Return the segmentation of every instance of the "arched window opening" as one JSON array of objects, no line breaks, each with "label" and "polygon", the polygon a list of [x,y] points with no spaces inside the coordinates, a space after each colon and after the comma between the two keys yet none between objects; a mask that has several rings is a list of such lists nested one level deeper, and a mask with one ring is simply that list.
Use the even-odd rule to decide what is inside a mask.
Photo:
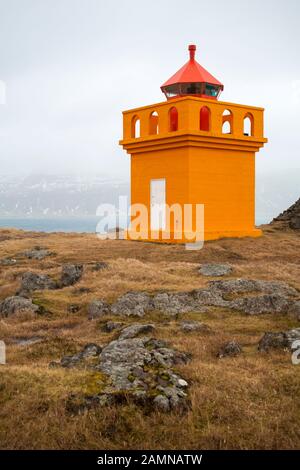
[{"label": "arched window opening", "polygon": [[200,110],[200,122],[199,124],[200,130],[205,131],[210,131],[210,110],[207,106],[203,106]]},{"label": "arched window opening", "polygon": [[254,134],[254,121],[253,117],[251,113],[247,113],[244,118],[244,121],[243,132],[245,136],[253,136]]},{"label": "arched window opening", "polygon": [[134,138],[139,138],[140,136],[140,120],[138,116],[134,116],[132,119],[131,126],[131,137]]},{"label": "arched window opening", "polygon": [[225,134],[232,134],[233,128],[233,116],[231,111],[230,110],[226,110],[223,112],[222,119],[222,133]]},{"label": "arched window opening", "polygon": [[157,135],[159,131],[159,122],[158,113],[155,111],[150,114],[149,123],[149,134],[152,135]]},{"label": "arched window opening", "polygon": [[170,132],[177,131],[178,129],[178,112],[176,108],[174,107],[172,107],[169,111],[169,130]]}]

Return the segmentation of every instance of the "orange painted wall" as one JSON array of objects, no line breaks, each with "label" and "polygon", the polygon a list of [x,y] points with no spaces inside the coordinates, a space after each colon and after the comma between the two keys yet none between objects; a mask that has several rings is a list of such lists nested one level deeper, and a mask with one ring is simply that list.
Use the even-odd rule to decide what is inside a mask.
[{"label": "orange painted wall", "polygon": [[191,148],[189,151],[189,202],[194,204],[199,203],[205,204],[205,232],[253,230],[255,223],[255,154],[228,150],[224,150]]},{"label": "orange painted wall", "polygon": [[[123,139],[120,143],[131,157],[131,204],[140,203],[147,206],[150,214],[150,179],[166,178],[166,204],[205,204],[205,240],[226,237],[259,236],[261,232],[255,228],[255,155],[267,140],[263,135],[263,109],[259,108],[191,97],[184,97],[161,103],[125,111],[123,122],[124,132]],[[210,130],[200,130],[200,113],[203,106],[208,107],[210,114]],[[230,110],[231,134],[223,133],[222,125],[224,120],[224,110]],[[178,129],[174,132],[170,124],[170,109],[175,106],[178,112]],[[252,135],[245,135],[243,124],[245,116],[252,116]],[[141,135],[135,136],[133,123],[139,118]],[[158,121],[158,133],[152,133]],[[153,122],[153,111],[158,115]],[[148,233],[144,239],[152,239]]]}]

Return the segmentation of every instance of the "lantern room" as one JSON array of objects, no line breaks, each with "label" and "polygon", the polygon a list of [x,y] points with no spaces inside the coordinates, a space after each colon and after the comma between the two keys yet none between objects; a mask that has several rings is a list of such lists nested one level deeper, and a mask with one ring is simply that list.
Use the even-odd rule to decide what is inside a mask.
[{"label": "lantern room", "polygon": [[168,100],[171,99],[183,96],[191,95],[196,97],[217,100],[224,88],[222,83],[220,82],[195,60],[196,46],[190,44],[188,48],[189,52],[189,61],[181,68],[168,80],[160,87]]}]

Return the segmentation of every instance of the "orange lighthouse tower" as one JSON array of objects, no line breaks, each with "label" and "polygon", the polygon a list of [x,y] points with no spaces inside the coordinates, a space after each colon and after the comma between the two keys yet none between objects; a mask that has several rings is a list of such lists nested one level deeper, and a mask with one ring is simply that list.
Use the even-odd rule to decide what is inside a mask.
[{"label": "orange lighthouse tower", "polygon": [[[139,238],[151,241],[178,242],[187,242],[184,233],[177,234],[178,222],[176,212],[161,210],[162,207],[177,207],[204,205],[204,241],[226,237],[256,237],[262,234],[255,226],[255,153],[268,141],[263,135],[263,108],[218,101],[224,86],[195,60],[196,45],[189,45],[189,61],[165,83],[160,87],[168,101],[129,110],[123,112],[123,139],[119,142],[131,157],[131,205],[143,205],[147,210],[147,228],[136,233],[140,228],[133,224],[127,234],[129,238]],[[196,226],[193,213],[193,228]]]}]

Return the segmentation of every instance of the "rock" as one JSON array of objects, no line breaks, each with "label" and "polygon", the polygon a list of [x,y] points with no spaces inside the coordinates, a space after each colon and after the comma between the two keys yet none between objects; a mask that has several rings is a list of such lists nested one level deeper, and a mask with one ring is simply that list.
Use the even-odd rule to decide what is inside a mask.
[{"label": "rock", "polygon": [[157,310],[169,315],[176,315],[186,313],[193,311],[201,313],[204,313],[206,310],[202,302],[199,302],[198,293],[199,292],[195,290],[190,292],[166,293],[168,292],[156,294],[153,298],[152,303],[152,309]]},{"label": "rock", "polygon": [[39,306],[34,304],[31,299],[26,298],[21,296],[12,296],[7,298],[0,303],[0,317],[10,317],[18,313],[22,312],[41,313]]},{"label": "rock", "polygon": [[0,265],[5,266],[12,266],[16,264],[17,262],[17,260],[12,258],[4,258],[0,260]]},{"label": "rock", "polygon": [[124,324],[125,323],[120,322],[108,321],[102,326],[102,330],[108,333],[112,332],[112,331],[121,329]]},{"label": "rock", "polygon": [[82,287],[76,288],[73,290],[74,295],[79,295],[86,294],[92,292],[91,289],[83,286]]},{"label": "rock", "polygon": [[[143,326],[148,331],[152,330],[152,325],[131,325],[123,331],[118,339],[111,342],[101,350],[99,346],[92,344],[86,345],[82,351],[72,356],[64,356],[59,364],[65,368],[84,367],[99,371],[107,376],[107,383],[95,397],[96,401],[100,404],[113,403],[127,403],[128,399],[132,399],[134,403],[144,407],[148,410],[156,407],[162,411],[169,411],[173,409],[184,411],[189,407],[188,395],[184,390],[188,387],[188,383],[172,369],[173,365],[185,363],[189,360],[190,355],[167,347],[166,342],[143,336],[136,338],[128,337],[124,339],[124,335],[137,334],[137,329],[132,327]],[[79,401],[84,402],[86,397],[79,397]],[[57,363],[48,365],[50,367],[57,367]],[[158,395],[164,398],[155,400]]]},{"label": "rock", "polygon": [[93,265],[92,270],[95,271],[100,271],[108,268],[108,264],[104,262],[97,262]]},{"label": "rock", "polygon": [[152,324],[132,324],[122,330],[120,336],[119,335],[119,340],[124,339],[134,338],[140,334],[146,334],[154,331],[156,327]]},{"label": "rock", "polygon": [[68,312],[72,314],[78,313],[80,309],[80,305],[76,304],[72,304],[68,305]]},{"label": "rock", "polygon": [[258,350],[267,352],[271,349],[287,349],[292,350],[292,345],[295,340],[300,340],[300,327],[295,329],[289,330],[285,332],[273,333],[275,332],[266,332],[260,340],[258,346]]},{"label": "rock", "polygon": [[151,302],[151,298],[149,294],[142,292],[128,292],[120,297],[116,302],[112,304],[111,308],[111,312],[114,314],[124,316],[134,316],[143,317],[147,311],[151,310],[152,305]]},{"label": "rock", "polygon": [[92,343],[88,343],[90,344],[85,345],[83,349],[78,353],[72,356],[65,356],[61,359],[60,364],[63,367],[67,368],[71,368],[75,367],[79,365],[83,365],[87,367],[93,368],[94,362],[90,363],[85,359],[93,358],[97,358],[101,352],[102,348],[96,344]]},{"label": "rock", "polygon": [[94,300],[89,304],[88,309],[88,319],[92,319],[101,318],[110,313],[110,305],[106,302],[102,300]]},{"label": "rock", "polygon": [[170,407],[169,400],[166,396],[162,395],[158,395],[154,398],[153,402],[155,407],[156,408],[160,411],[164,412],[168,412],[170,411]]},{"label": "rock", "polygon": [[[181,389],[186,386],[185,381],[172,370],[172,366],[181,363],[186,363],[190,357],[188,354],[165,347],[159,347],[166,344],[147,337],[140,337],[138,338],[118,339],[108,344],[101,352],[99,366],[100,370],[109,376],[114,391],[126,391],[128,396],[132,395],[136,400],[138,392],[138,398],[144,402],[151,402],[153,406],[159,406],[153,397],[161,395],[166,397],[164,410],[168,411],[175,408],[186,409],[187,395]],[[169,406],[166,405],[168,399]]]},{"label": "rock", "polygon": [[200,331],[206,333],[211,331],[210,327],[202,322],[190,320],[185,320],[180,323],[181,330],[187,333],[194,332],[198,332]]},{"label": "rock", "polygon": [[266,294],[261,296],[246,297],[232,301],[230,307],[241,311],[245,313],[250,315],[254,315],[268,313],[278,313],[285,314],[289,311],[290,305],[290,301],[286,298],[281,295],[277,294]]},{"label": "rock", "polygon": [[66,264],[62,266],[62,272],[60,282],[60,287],[67,287],[73,285],[80,280],[83,274],[83,265],[79,264]]},{"label": "rock", "polygon": [[298,295],[298,292],[293,288],[281,281],[273,281],[255,280],[240,278],[236,279],[211,281],[208,288],[222,292],[224,294],[243,294],[253,292],[263,292],[269,294],[289,295],[291,296]]},{"label": "rock", "polygon": [[291,302],[289,306],[289,311],[288,313],[295,317],[296,320],[300,321],[300,301],[294,301],[296,302]]},{"label": "rock", "polygon": [[31,337],[22,337],[14,338],[12,341],[13,343],[18,345],[21,346],[29,346],[34,344],[39,343],[43,341],[43,338],[38,336],[33,336]]},{"label": "rock", "polygon": [[300,197],[295,203],[282,213],[272,220],[271,225],[275,225],[279,224],[281,228],[290,228],[296,230],[300,229]]},{"label": "rock", "polygon": [[204,275],[205,276],[222,276],[231,274],[233,270],[232,266],[228,264],[202,264],[199,270],[200,274]]},{"label": "rock", "polygon": [[29,249],[19,254],[30,259],[42,260],[43,259],[48,256],[51,256],[53,253],[47,249],[39,246],[35,246],[33,249]]},{"label": "rock", "polygon": [[46,274],[42,274],[31,272],[26,272],[22,275],[21,282],[21,286],[20,291],[23,292],[28,292],[38,290],[51,289],[55,289],[57,286],[54,280],[50,279],[52,278]]},{"label": "rock", "polygon": [[233,357],[238,355],[241,354],[242,350],[241,346],[237,342],[233,340],[223,345],[220,350],[218,354],[218,357],[221,358],[228,356],[229,356]]}]

